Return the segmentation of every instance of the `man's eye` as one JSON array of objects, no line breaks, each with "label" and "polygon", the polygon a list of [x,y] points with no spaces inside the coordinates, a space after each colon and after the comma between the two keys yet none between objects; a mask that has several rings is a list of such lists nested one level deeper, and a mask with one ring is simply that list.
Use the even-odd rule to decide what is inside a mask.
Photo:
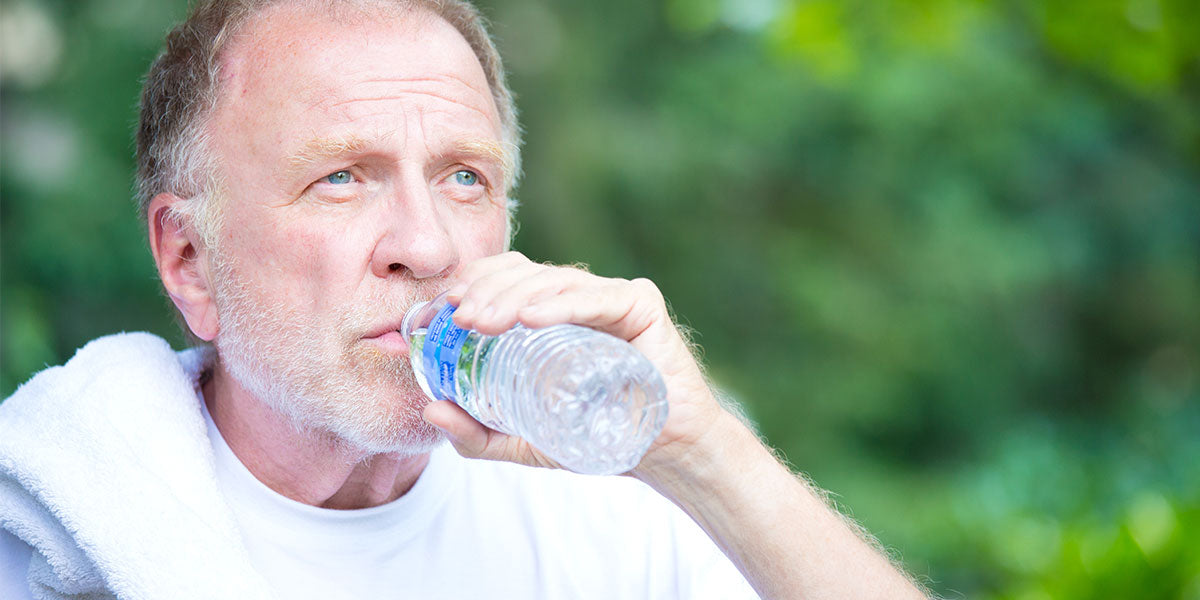
[{"label": "man's eye", "polygon": [[454,174],[455,180],[458,183],[462,185],[469,186],[475,185],[479,180],[479,176],[474,172],[467,170],[460,170]]},{"label": "man's eye", "polygon": [[333,184],[347,184],[355,181],[353,176],[348,170],[340,170],[329,175],[323,178],[323,181]]}]

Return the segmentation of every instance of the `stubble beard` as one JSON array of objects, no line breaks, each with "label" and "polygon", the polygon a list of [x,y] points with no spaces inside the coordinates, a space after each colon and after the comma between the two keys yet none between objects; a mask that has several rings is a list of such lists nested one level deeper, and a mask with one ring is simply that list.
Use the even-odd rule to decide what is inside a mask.
[{"label": "stubble beard", "polygon": [[268,407],[287,418],[299,433],[323,435],[349,453],[416,455],[431,451],[444,436],[421,416],[427,400],[416,381],[407,358],[389,355],[363,341],[362,335],[386,320],[394,319],[418,301],[430,299],[444,287],[444,281],[415,280],[401,293],[380,294],[325,313],[330,319],[324,321],[314,314],[302,314],[291,305],[268,305],[255,295],[256,288],[238,274],[233,264],[215,252],[210,255],[220,332],[214,341],[219,359],[233,378]]}]

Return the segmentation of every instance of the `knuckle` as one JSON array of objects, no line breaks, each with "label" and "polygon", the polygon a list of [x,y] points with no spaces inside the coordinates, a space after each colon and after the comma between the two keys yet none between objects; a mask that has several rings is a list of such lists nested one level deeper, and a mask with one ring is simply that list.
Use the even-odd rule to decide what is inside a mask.
[{"label": "knuckle", "polygon": [[622,279],[609,279],[600,287],[611,299],[628,298],[631,290],[636,292],[636,287],[632,286],[630,281]]},{"label": "knuckle", "polygon": [[525,255],[518,251],[511,251],[511,250],[499,255],[506,264],[519,264],[531,262]]},{"label": "knuckle", "polygon": [[544,280],[557,280],[563,283],[563,285],[577,285],[594,276],[584,270],[580,270],[574,265],[560,265],[549,262],[543,262],[539,263],[531,263],[536,269],[533,276],[537,277]]},{"label": "knuckle", "polygon": [[469,457],[476,458],[487,458],[495,453],[495,447],[494,438],[490,435],[485,434],[478,439],[474,440],[470,448],[471,453]]},{"label": "knuckle", "polygon": [[654,282],[646,278],[643,277],[632,280],[631,283],[639,292],[646,294],[660,300],[663,296],[661,291]]},{"label": "knuckle", "polygon": [[563,288],[565,279],[562,272],[556,269],[543,266],[531,274],[527,279],[534,285],[549,288],[559,289]]}]

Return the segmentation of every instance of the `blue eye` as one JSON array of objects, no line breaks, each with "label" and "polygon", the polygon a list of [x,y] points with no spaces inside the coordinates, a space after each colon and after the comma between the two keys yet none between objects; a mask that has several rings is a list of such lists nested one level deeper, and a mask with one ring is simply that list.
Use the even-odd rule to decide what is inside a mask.
[{"label": "blue eye", "polygon": [[354,178],[350,172],[346,170],[341,170],[324,177],[323,180],[332,184],[347,184],[353,182]]},{"label": "blue eye", "polygon": [[477,174],[468,170],[460,170],[454,174],[456,182],[462,185],[469,186],[475,185],[478,182],[479,178]]}]

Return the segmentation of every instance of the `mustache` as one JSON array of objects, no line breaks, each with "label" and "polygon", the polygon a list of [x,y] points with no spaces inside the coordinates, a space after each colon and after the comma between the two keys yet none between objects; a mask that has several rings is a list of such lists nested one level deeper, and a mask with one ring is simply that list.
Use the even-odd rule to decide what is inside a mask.
[{"label": "mustache", "polygon": [[435,279],[412,280],[406,285],[396,285],[374,291],[365,299],[353,301],[342,310],[341,330],[357,338],[384,323],[394,322],[398,325],[405,314],[410,308],[418,303],[431,300],[449,287],[448,277],[439,277]]},{"label": "mustache", "polygon": [[[270,290],[270,285],[255,285],[249,277],[244,276],[235,261],[231,261],[215,250],[209,257],[214,279],[214,298],[223,327],[232,327],[246,321],[280,321],[278,327],[308,330],[308,336],[313,340],[324,338],[330,342],[339,340],[351,346],[364,335],[386,324],[395,323],[397,328],[408,309],[420,302],[431,300],[450,287],[450,277],[446,275],[429,278],[418,279],[405,272],[383,281],[370,281],[371,287],[365,295],[332,302],[321,310],[321,315],[302,313],[297,307],[279,303],[262,296]],[[282,332],[278,331],[264,333],[270,338]]]}]

